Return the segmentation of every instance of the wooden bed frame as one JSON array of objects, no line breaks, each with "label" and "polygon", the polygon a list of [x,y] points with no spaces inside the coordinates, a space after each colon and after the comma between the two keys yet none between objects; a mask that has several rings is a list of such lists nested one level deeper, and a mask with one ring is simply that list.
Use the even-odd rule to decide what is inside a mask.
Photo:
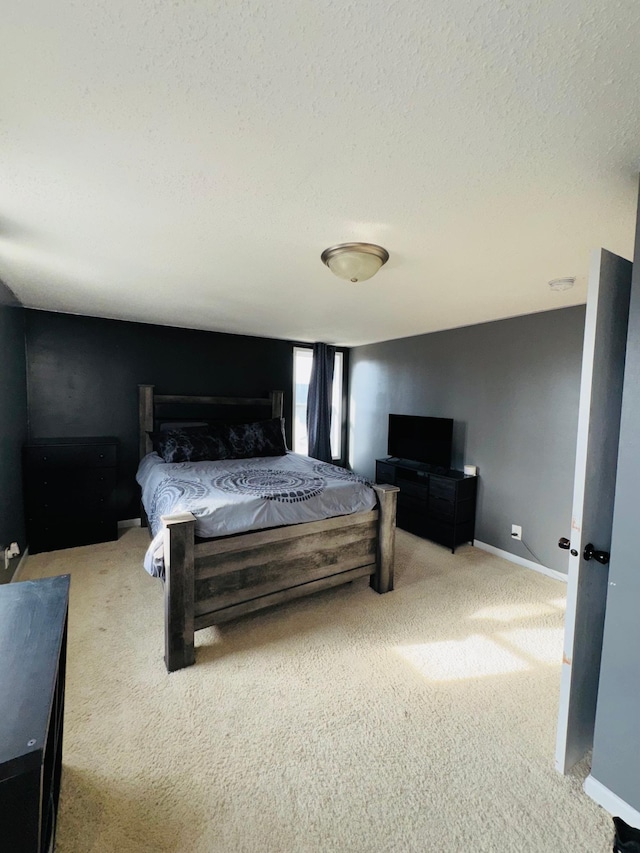
[{"label": "wooden bed frame", "polygon": [[[195,538],[195,517],[189,512],[163,517],[164,531],[165,664],[170,673],[195,663],[194,631],[268,607],[370,575],[370,587],[380,594],[393,590],[396,506],[398,488],[390,485],[374,485],[378,504],[375,510],[311,522],[203,540]],[[153,449],[147,433],[155,429],[158,407],[186,405],[255,408],[265,418],[282,416],[283,396],[282,391],[274,391],[266,398],[239,398],[156,395],[152,385],[139,385],[140,458]]]}]

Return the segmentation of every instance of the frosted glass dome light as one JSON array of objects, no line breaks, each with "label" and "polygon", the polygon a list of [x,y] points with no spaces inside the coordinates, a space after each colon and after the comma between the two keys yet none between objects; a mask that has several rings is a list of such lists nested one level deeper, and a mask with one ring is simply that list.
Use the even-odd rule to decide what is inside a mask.
[{"label": "frosted glass dome light", "polygon": [[346,243],[333,246],[323,251],[321,259],[337,277],[353,282],[365,281],[373,276],[389,258],[388,252],[378,245],[366,243]]},{"label": "frosted glass dome light", "polygon": [[566,277],[552,280],[548,282],[550,289],[557,292],[561,292],[570,289],[574,286],[576,280],[575,277]]}]

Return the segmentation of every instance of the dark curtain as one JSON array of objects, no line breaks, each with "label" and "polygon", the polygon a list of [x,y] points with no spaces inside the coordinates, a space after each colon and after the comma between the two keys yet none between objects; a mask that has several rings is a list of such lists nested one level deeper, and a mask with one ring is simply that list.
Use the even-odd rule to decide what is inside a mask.
[{"label": "dark curtain", "polygon": [[326,462],[332,462],[330,442],[331,408],[332,389],[336,347],[322,343],[316,343],[313,347],[313,359],[309,386],[307,407],[308,455]]}]

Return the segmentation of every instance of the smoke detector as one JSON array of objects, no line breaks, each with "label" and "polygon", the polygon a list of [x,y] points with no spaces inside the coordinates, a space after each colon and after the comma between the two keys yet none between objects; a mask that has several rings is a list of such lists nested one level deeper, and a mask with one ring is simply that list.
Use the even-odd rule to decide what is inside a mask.
[{"label": "smoke detector", "polygon": [[568,277],[562,278],[554,279],[548,282],[550,289],[557,292],[565,291],[572,288],[575,283],[575,277]]}]

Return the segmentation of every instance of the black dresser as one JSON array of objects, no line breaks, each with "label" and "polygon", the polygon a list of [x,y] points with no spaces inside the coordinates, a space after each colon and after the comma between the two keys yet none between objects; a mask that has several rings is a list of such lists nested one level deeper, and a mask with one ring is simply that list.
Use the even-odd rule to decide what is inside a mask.
[{"label": "black dresser", "polygon": [[474,540],[477,487],[477,476],[468,476],[461,471],[450,469],[437,469],[412,461],[391,458],[376,461],[376,482],[393,484],[399,488],[396,523],[398,527],[445,545],[454,552],[457,545]]},{"label": "black dresser", "polygon": [[57,811],[60,790],[64,707],[69,574],[58,577],[0,585],[0,850],[10,853],[49,853],[54,849]]},{"label": "black dresser", "polygon": [[46,438],[31,440],[23,449],[23,466],[27,535],[30,554],[117,539],[117,520],[115,502],[115,493],[117,466],[117,439],[110,437],[79,437],[75,438]]}]

